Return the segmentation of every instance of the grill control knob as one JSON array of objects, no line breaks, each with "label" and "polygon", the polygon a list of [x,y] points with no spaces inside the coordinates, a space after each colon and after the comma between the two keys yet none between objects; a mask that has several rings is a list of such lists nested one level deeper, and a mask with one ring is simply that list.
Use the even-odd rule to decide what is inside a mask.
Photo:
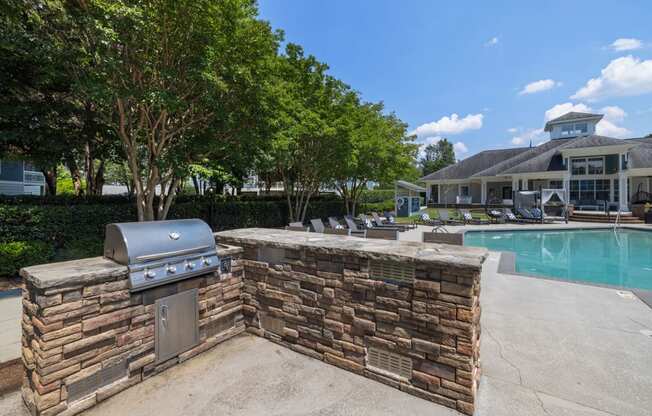
[{"label": "grill control knob", "polygon": [[192,262],[186,261],[185,265],[186,269],[190,270],[194,269],[195,266],[194,265]]},{"label": "grill control knob", "polygon": [[210,266],[212,262],[211,259],[207,258],[202,258],[202,263],[206,266]]},{"label": "grill control knob", "polygon": [[176,269],[177,270],[175,266],[170,266],[170,265],[166,267],[166,270],[168,274],[172,274],[176,273]]},{"label": "grill control knob", "polygon": [[156,272],[151,270],[145,270],[144,275],[144,277],[148,279],[152,279],[156,277]]}]

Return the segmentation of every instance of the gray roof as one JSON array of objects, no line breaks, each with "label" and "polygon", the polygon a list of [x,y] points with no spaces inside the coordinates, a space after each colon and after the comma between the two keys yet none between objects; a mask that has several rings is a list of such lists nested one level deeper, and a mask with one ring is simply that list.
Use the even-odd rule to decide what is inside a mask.
[{"label": "gray roof", "polygon": [[396,183],[397,186],[403,188],[411,190],[417,192],[426,192],[426,189],[422,187],[412,183],[405,181],[401,180],[397,180]]},{"label": "gray roof", "polygon": [[468,178],[479,172],[487,169],[505,160],[513,157],[519,154],[530,150],[530,148],[511,148],[509,149],[487,150],[479,153],[440,170],[432,173],[420,179],[423,180],[441,180],[464,179]]},{"label": "gray roof", "polygon": [[619,145],[626,143],[623,139],[617,139],[604,136],[590,135],[591,136],[582,137],[572,140],[562,149],[570,149],[592,147],[610,146]]},{"label": "gray roof", "polygon": [[583,113],[579,112],[570,112],[554,119],[548,121],[545,126],[544,131],[552,131],[552,125],[558,124],[562,122],[575,121],[579,121],[583,120],[594,119],[601,120],[604,116],[600,114]]},{"label": "gray roof", "polygon": [[551,140],[538,146],[527,149],[528,150],[490,167],[473,175],[474,177],[498,176],[502,173],[535,157],[552,149],[554,149],[568,143],[571,139],[560,139],[556,140]]},{"label": "gray roof", "polygon": [[652,167],[652,140],[648,141],[647,140],[642,142],[642,144],[636,147],[635,151],[629,152],[628,166],[630,169],[641,168],[648,168]]}]

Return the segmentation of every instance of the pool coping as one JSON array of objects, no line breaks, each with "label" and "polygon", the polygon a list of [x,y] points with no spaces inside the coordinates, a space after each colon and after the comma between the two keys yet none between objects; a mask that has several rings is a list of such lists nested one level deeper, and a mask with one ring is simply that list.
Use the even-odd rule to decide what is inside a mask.
[{"label": "pool coping", "polygon": [[[652,290],[633,288],[609,284],[589,282],[582,280],[578,280],[559,278],[554,278],[547,276],[518,272],[516,270],[516,253],[511,251],[497,251],[500,255],[497,272],[501,274],[505,274],[557,282],[561,282],[610,289],[620,291],[627,291],[632,293],[646,305],[652,309]],[[466,230],[460,231],[464,235],[469,232],[510,232],[533,231],[563,231],[586,230],[601,230],[613,228],[613,226],[606,225],[604,226],[588,226],[549,228],[509,228]],[[646,232],[652,232],[652,229],[647,229],[629,226],[620,226],[620,228]]]}]

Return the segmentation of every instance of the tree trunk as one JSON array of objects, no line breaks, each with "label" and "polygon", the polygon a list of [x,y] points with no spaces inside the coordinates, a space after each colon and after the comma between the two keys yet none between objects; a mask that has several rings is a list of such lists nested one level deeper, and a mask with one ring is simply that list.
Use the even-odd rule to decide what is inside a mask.
[{"label": "tree trunk", "polygon": [[56,166],[50,169],[46,169],[42,170],[45,179],[46,187],[46,195],[50,195],[52,196],[56,195],[57,185],[57,181]]},{"label": "tree trunk", "polygon": [[198,179],[196,175],[191,175],[192,180],[196,195],[200,195],[201,194],[201,190],[200,185],[198,181]]},{"label": "tree trunk", "polygon": [[83,194],[82,186],[81,173],[78,166],[76,161],[73,156],[70,156],[65,159],[67,159],[66,164],[69,170],[71,177],[73,185],[74,191],[74,195],[79,196]]}]

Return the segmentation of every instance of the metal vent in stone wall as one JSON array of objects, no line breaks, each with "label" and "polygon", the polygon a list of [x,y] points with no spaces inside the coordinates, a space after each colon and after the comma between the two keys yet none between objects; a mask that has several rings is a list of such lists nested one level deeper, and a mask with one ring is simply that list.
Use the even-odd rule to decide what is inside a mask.
[{"label": "metal vent in stone wall", "polygon": [[260,323],[262,328],[275,334],[282,336],[283,334],[283,330],[285,327],[285,323],[283,320],[264,314],[260,314]]},{"label": "metal vent in stone wall", "polygon": [[373,347],[369,347],[367,351],[367,366],[377,370],[407,379],[410,379],[412,374],[412,361],[410,358],[382,349]]},{"label": "metal vent in stone wall", "polygon": [[125,359],[115,365],[101,369],[90,376],[75,382],[71,383],[67,386],[68,396],[68,403],[73,402],[86,396],[94,392],[100,388],[112,383],[126,376],[127,374],[127,360]]},{"label": "metal vent in stone wall", "polygon": [[372,260],[370,263],[370,275],[372,279],[381,280],[388,280],[400,282],[411,283],[414,281],[415,269],[414,263],[385,261],[376,261]]}]

